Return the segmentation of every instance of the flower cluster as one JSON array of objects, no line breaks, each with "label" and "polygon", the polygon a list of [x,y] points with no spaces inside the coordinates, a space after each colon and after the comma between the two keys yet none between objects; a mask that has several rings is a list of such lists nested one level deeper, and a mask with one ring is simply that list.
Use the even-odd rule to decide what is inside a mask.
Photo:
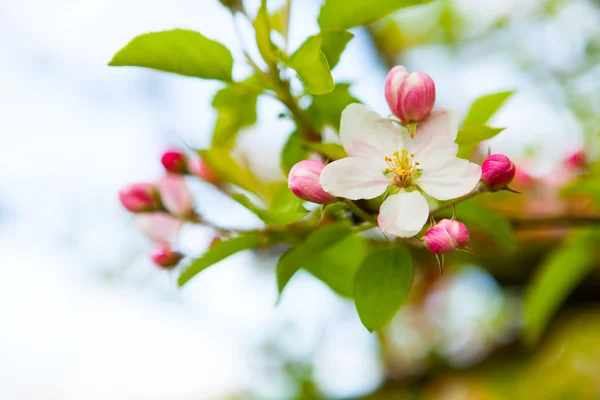
[{"label": "flower cluster", "polygon": [[140,231],[153,242],[156,246],[151,255],[152,261],[158,266],[169,269],[175,267],[184,256],[177,251],[173,250],[172,246],[181,227],[187,221],[197,220],[193,200],[184,175],[189,174],[197,176],[210,183],[218,184],[218,178],[199,157],[190,158],[179,149],[169,148],[162,154],[161,161],[165,169],[165,174],[155,182],[149,183],[133,183],[120,190],[119,197],[122,204],[128,211],[135,213],[134,222]]}]

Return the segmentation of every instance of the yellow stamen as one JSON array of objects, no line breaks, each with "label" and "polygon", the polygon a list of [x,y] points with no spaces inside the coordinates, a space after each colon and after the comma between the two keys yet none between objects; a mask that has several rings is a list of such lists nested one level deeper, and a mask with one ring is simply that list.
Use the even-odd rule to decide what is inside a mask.
[{"label": "yellow stamen", "polygon": [[414,153],[410,153],[406,150],[402,149],[401,152],[395,151],[392,158],[385,156],[384,158],[389,167],[385,169],[385,173],[393,173],[394,185],[401,187],[409,187],[412,183],[412,177],[417,170],[418,162],[414,161]]}]

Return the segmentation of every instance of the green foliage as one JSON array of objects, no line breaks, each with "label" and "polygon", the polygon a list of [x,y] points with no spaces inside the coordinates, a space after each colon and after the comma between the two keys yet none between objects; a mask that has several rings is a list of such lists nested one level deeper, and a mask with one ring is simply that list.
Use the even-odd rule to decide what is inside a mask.
[{"label": "green foliage", "polygon": [[535,344],[550,320],[560,306],[565,300],[571,291],[588,275],[595,265],[595,256],[597,252],[597,247],[600,242],[600,232],[589,229],[573,232],[567,237],[563,244],[550,254],[537,271],[525,295],[524,303],[525,321],[523,336],[526,343],[530,346]]},{"label": "green foliage", "polygon": [[459,220],[464,223],[470,228],[475,228],[485,233],[497,242],[504,251],[511,252],[515,251],[516,247],[516,241],[512,227],[508,218],[502,214],[490,210],[474,200],[467,200],[456,205],[456,211]]},{"label": "green foliage", "polygon": [[573,182],[567,186],[562,190],[562,194],[567,197],[576,196],[582,196],[589,197],[594,203],[596,207],[600,207],[600,175],[591,174],[589,175],[584,175],[579,179]]},{"label": "green foliage", "polygon": [[404,248],[391,248],[374,252],[365,259],[356,274],[354,288],[354,296],[357,310],[362,323],[371,332],[383,327],[390,321],[406,298],[412,283],[413,275],[413,268],[410,254]]},{"label": "green foliage", "polygon": [[349,92],[350,84],[346,83],[339,83],[332,92],[322,96],[317,96],[313,97],[313,101],[307,110],[307,112],[316,126],[322,128],[326,125],[334,128],[339,132],[340,122],[340,117],[343,110],[350,104],[360,102]]},{"label": "green foliage", "polygon": [[334,143],[327,143],[307,142],[303,142],[306,147],[319,153],[329,160],[332,161],[347,157],[347,155],[344,149],[341,145]]},{"label": "green foliage", "polygon": [[230,12],[234,13],[238,11],[243,11],[244,9],[242,0],[219,0],[221,4],[230,10]]},{"label": "green foliage", "polygon": [[246,196],[240,193],[234,193],[230,196],[243,206],[254,213],[259,218],[268,225],[279,226],[285,226],[297,221],[305,216],[309,212],[303,208],[299,199],[292,194],[286,186],[285,189],[290,194],[283,194],[285,200],[278,201],[274,199],[272,203],[276,204],[270,209],[265,209],[257,206]]},{"label": "green foliage", "polygon": [[315,95],[322,95],[331,92],[335,87],[327,60],[321,49],[323,38],[320,34],[308,38],[284,63],[295,70],[309,93]]},{"label": "green foliage", "polygon": [[248,191],[256,194],[260,192],[260,185],[250,170],[240,165],[236,160],[231,157],[227,148],[213,147],[214,148],[199,151],[201,158],[210,168],[214,173],[218,175],[221,181],[234,184]]},{"label": "green foliage", "polygon": [[460,128],[458,133],[456,141],[459,146],[476,144],[484,140],[490,139],[494,137],[506,128],[497,128],[491,127],[487,125],[467,125]]},{"label": "green foliage", "polygon": [[270,36],[271,28],[265,0],[263,0],[254,21],[254,25],[256,37],[256,41],[259,51],[265,62],[273,68],[277,62],[279,57],[278,58],[279,51],[276,46],[272,42]]},{"label": "green foliage", "polygon": [[332,246],[346,238],[353,233],[351,225],[346,221],[316,228],[307,238],[303,244],[289,249],[280,259],[277,266],[277,282],[280,295],[289,281],[296,272],[301,268],[310,264],[318,257]]},{"label": "green foliage", "polygon": [[245,234],[216,243],[201,257],[193,261],[180,275],[178,281],[178,285],[182,286],[201,271],[214,264],[240,251],[248,249],[256,249],[267,245],[268,241],[257,233],[253,234]]},{"label": "green foliage", "polygon": [[212,146],[221,147],[232,147],[235,141],[236,136],[242,128],[253,125],[256,121],[257,117],[256,112],[256,107],[258,95],[255,91],[250,90],[248,86],[240,85],[235,83],[225,87],[216,93],[211,104],[217,112],[217,118],[214,129],[212,141]]},{"label": "green foliage", "polygon": [[485,125],[489,120],[500,108],[504,103],[514,92],[512,91],[506,91],[485,95],[475,100],[472,105],[463,123],[465,125]]},{"label": "green foliage", "polygon": [[292,167],[298,162],[305,159],[308,155],[309,152],[306,149],[303,143],[304,143],[297,131],[294,131],[289,137],[287,142],[282,150],[281,157],[281,166],[283,173],[287,176]]},{"label": "green foliage", "polygon": [[320,11],[318,22],[321,29],[331,28],[340,29],[348,29],[356,26],[368,24],[384,17],[402,8],[423,4],[430,2],[432,0],[379,0],[375,1],[355,0],[326,0]]},{"label": "green foliage", "polygon": [[273,13],[269,15],[269,19],[270,25],[272,29],[278,32],[286,39],[288,35],[288,26],[290,14],[289,3],[286,2],[280,9]]},{"label": "green foliage", "polygon": [[331,70],[336,66],[339,61],[340,57],[349,41],[353,38],[353,34],[347,31],[341,30],[329,29],[324,31],[320,34],[322,38],[321,50],[325,56]]},{"label": "green foliage", "polygon": [[233,57],[225,46],[194,31],[176,29],[167,31],[148,33],[136,37],[117,53],[109,63],[110,66],[133,66],[144,67],[187,76],[226,81],[231,81],[232,77]]}]

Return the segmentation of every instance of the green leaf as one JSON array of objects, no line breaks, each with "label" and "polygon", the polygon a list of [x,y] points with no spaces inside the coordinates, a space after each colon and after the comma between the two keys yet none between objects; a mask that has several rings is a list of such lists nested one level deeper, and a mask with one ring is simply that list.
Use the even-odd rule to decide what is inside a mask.
[{"label": "green leaf", "polygon": [[283,182],[275,192],[275,193],[271,200],[269,205],[271,210],[284,211],[300,213],[306,213],[306,210],[303,206],[304,201],[293,194],[293,193],[289,188],[287,182]]},{"label": "green leaf", "polygon": [[516,249],[516,242],[510,221],[506,216],[488,209],[477,202],[472,200],[468,200],[457,204],[456,209],[457,215],[459,220],[464,223],[470,228],[476,228],[485,233],[497,242],[500,247],[505,251],[512,252]]},{"label": "green leaf", "polygon": [[286,39],[288,35],[288,30],[289,26],[288,26],[290,10],[288,6],[289,4],[287,1],[280,9],[273,13],[269,15],[269,19],[270,25],[272,29],[278,32]]},{"label": "green leaf", "polygon": [[324,143],[308,142],[304,142],[304,145],[308,148],[319,153],[327,158],[328,160],[332,161],[347,157],[347,155],[344,149],[341,145],[334,143]]},{"label": "green leaf", "polygon": [[178,285],[182,286],[201,271],[214,264],[240,251],[248,249],[255,249],[263,247],[268,244],[267,240],[257,234],[245,234],[237,237],[231,238],[217,243],[207,250],[205,254],[191,263],[180,275],[178,281]]},{"label": "green leaf", "polygon": [[354,296],[357,310],[362,323],[371,332],[375,331],[388,323],[396,313],[406,298],[411,286],[413,277],[413,268],[410,254],[404,248],[391,248],[371,253],[363,262],[356,274],[354,286]]},{"label": "green leaf", "polygon": [[329,28],[344,29],[348,29],[356,26],[368,24],[384,17],[389,14],[402,8],[423,4],[430,2],[432,0],[379,0],[375,1],[355,0],[326,0],[320,11],[318,22],[321,29]]},{"label": "green leaf", "polygon": [[467,159],[470,158],[480,142],[494,137],[506,128],[494,128],[487,125],[466,125],[459,130],[456,142],[459,146],[458,157]]},{"label": "green leaf", "polygon": [[595,203],[596,207],[600,207],[600,176],[589,174],[591,175],[585,175],[563,188],[561,194],[567,197],[576,196],[584,196],[588,197]]},{"label": "green leaf", "polygon": [[236,160],[232,158],[227,148],[213,147],[214,148],[199,151],[200,156],[208,165],[213,172],[218,175],[221,181],[234,184],[248,191],[256,194],[260,192],[260,186],[253,174],[247,169],[238,164]]},{"label": "green leaf", "polygon": [[305,159],[308,155],[309,152],[306,149],[303,144],[303,140],[299,136],[298,132],[293,132],[289,137],[282,151],[281,156],[281,166],[283,173],[287,176],[292,167],[298,162]]},{"label": "green leaf", "polygon": [[179,29],[167,31],[148,33],[136,37],[117,53],[109,63],[110,66],[133,66],[144,67],[177,74],[187,76],[228,81],[232,80],[233,57],[225,46],[194,31]]},{"label": "green leaf", "polygon": [[317,126],[321,128],[326,125],[331,126],[339,132],[341,115],[342,111],[350,104],[360,102],[349,92],[350,84],[346,83],[338,83],[332,92],[322,96],[313,97],[313,103],[308,107],[307,112],[312,120]]},{"label": "green leaf", "polygon": [[463,125],[485,125],[493,115],[514,92],[512,91],[506,91],[485,95],[475,100],[472,105],[464,121]]},{"label": "green leaf", "polygon": [[260,53],[264,60],[268,65],[273,66],[277,63],[279,50],[277,48],[272,42],[270,36],[271,28],[265,0],[263,0],[254,21],[254,25],[256,36],[256,42]]},{"label": "green leaf", "polygon": [[313,231],[308,237],[305,243],[293,248],[289,249],[280,259],[277,266],[277,281],[280,295],[289,281],[296,272],[303,266],[307,265],[321,253],[327,250],[332,246],[349,236],[353,232],[350,224],[346,222],[341,222],[320,227]]},{"label": "green leaf", "polygon": [[326,251],[308,260],[302,267],[308,271],[314,276],[326,284],[333,290],[342,296],[347,297],[352,297],[354,288],[354,279],[357,271],[367,254],[367,249],[366,238],[359,236],[350,236],[333,245]]},{"label": "green leaf", "polygon": [[214,129],[212,141],[212,146],[221,147],[232,147],[235,141],[237,134],[245,127],[253,125],[257,119],[256,108],[258,95],[256,91],[252,91],[246,86],[235,84],[231,84],[218,91],[213,99],[212,106],[217,110],[217,118]]},{"label": "green leaf", "polygon": [[328,63],[321,49],[323,38],[319,35],[315,35],[310,37],[285,61],[287,65],[295,70],[309,93],[315,95],[322,95],[331,92],[335,87]]},{"label": "green leaf", "polygon": [[219,0],[222,5],[229,9],[231,13],[234,13],[238,11],[243,11],[244,9],[243,5],[242,0]]},{"label": "green leaf", "polygon": [[339,61],[340,57],[349,41],[353,38],[353,34],[347,31],[341,30],[328,30],[321,32],[322,39],[321,50],[325,56],[331,71],[336,66]]},{"label": "green leaf", "polygon": [[246,196],[240,193],[233,193],[230,197],[255,214],[264,222],[269,225],[280,226],[288,225],[304,217],[309,212],[302,208],[302,210],[274,209],[267,209],[261,208],[253,204],[251,200]]},{"label": "green leaf", "polygon": [[525,321],[523,333],[525,342],[530,346],[535,344],[541,335],[548,323],[561,305],[578,284],[594,269],[597,246],[600,240],[598,232],[590,229],[572,232],[560,247],[550,254],[537,271],[528,289],[525,294],[524,303]]}]

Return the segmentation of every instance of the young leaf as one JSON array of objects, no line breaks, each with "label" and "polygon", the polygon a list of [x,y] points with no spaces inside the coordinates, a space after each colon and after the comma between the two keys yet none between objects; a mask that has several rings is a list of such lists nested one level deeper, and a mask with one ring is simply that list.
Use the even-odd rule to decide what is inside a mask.
[{"label": "young leaf", "polygon": [[309,212],[302,208],[302,210],[271,209],[267,210],[254,205],[248,197],[240,193],[235,193],[230,196],[243,206],[255,214],[264,222],[269,225],[280,226],[288,225],[304,217]]},{"label": "young leaf", "polygon": [[226,81],[231,81],[232,77],[233,58],[227,47],[194,31],[179,29],[149,33],[137,36],[116,54],[108,65],[113,66],[133,66],[144,67],[187,76]]},{"label": "young leaf", "polygon": [[346,222],[335,223],[318,228],[309,235],[305,243],[290,249],[281,257],[277,265],[277,281],[280,295],[291,278],[302,266],[307,265],[318,256],[335,244],[352,234],[352,229],[350,224]]},{"label": "young leaf", "polygon": [[406,298],[412,283],[413,275],[413,268],[410,254],[404,248],[392,248],[374,252],[365,259],[356,274],[354,285],[354,296],[357,310],[362,323],[371,333],[385,325],[390,321]]},{"label": "young leaf", "polygon": [[249,91],[248,87],[235,84],[231,84],[218,91],[212,101],[212,105],[217,111],[217,118],[214,129],[212,141],[212,146],[221,147],[232,147],[235,139],[240,130],[255,123],[257,118],[256,111],[256,107],[258,94],[254,91]]},{"label": "young leaf", "polygon": [[256,194],[260,192],[260,186],[253,174],[247,169],[238,164],[236,160],[231,157],[227,148],[217,147],[199,151],[200,157],[205,161],[212,171],[216,173],[223,182],[231,183],[251,192]]},{"label": "young leaf", "polygon": [[277,53],[278,55],[278,50],[271,40],[270,36],[271,28],[265,0],[263,0],[254,21],[254,25],[256,36],[256,41],[259,51],[265,62],[269,65],[274,66],[278,60]]},{"label": "young leaf", "polygon": [[598,231],[588,230],[583,230],[572,233],[561,246],[548,256],[535,275],[525,295],[524,303],[525,321],[523,333],[525,342],[530,346],[535,344],[554,314],[570,293],[588,274],[594,267],[597,244],[600,239]]},{"label": "young leaf", "polygon": [[456,205],[456,211],[459,219],[469,227],[476,228],[485,233],[495,240],[504,251],[513,252],[516,248],[516,241],[509,219],[502,214],[490,210],[473,200],[467,200]]},{"label": "young leaf", "polygon": [[214,264],[240,251],[248,249],[256,249],[267,245],[267,240],[257,234],[245,234],[233,238],[218,242],[207,250],[205,254],[191,263],[181,274],[178,279],[178,286],[182,286],[201,271]]},{"label": "young leaf", "polygon": [[476,149],[479,142],[492,138],[504,130],[506,128],[495,128],[485,125],[466,125],[459,130],[456,141],[459,146],[458,157],[469,159]]},{"label": "young leaf", "polygon": [[327,60],[330,69],[332,70],[337,64],[348,42],[352,39],[354,35],[347,31],[331,29],[321,32],[322,40],[321,49]]},{"label": "young leaf", "polygon": [[327,60],[321,49],[323,39],[319,34],[308,38],[284,63],[295,70],[309,93],[315,95],[322,95],[331,92],[335,87]]},{"label": "young leaf", "polygon": [[322,96],[315,96],[311,105],[308,107],[307,112],[315,124],[321,128],[326,125],[330,126],[339,131],[341,114],[345,107],[350,104],[360,102],[349,92],[350,84],[346,83],[338,83],[332,92]]},{"label": "young leaf", "polygon": [[288,35],[288,27],[290,10],[288,6],[289,4],[287,1],[280,9],[273,13],[269,15],[269,19],[270,25],[272,29],[278,32],[286,39]]},{"label": "young leaf", "polygon": [[512,91],[506,91],[482,96],[474,101],[464,121],[463,125],[485,125],[493,115],[514,92]]},{"label": "young leaf", "polygon": [[282,151],[281,156],[281,166],[283,173],[287,176],[292,167],[298,162],[305,159],[308,155],[308,152],[304,146],[302,140],[297,132],[293,132],[289,137]]},{"label": "young leaf", "polygon": [[368,24],[384,17],[389,14],[402,8],[428,3],[433,0],[379,0],[375,1],[355,0],[326,0],[322,7],[318,18],[318,22],[321,29],[332,28],[345,30],[356,26]]}]

